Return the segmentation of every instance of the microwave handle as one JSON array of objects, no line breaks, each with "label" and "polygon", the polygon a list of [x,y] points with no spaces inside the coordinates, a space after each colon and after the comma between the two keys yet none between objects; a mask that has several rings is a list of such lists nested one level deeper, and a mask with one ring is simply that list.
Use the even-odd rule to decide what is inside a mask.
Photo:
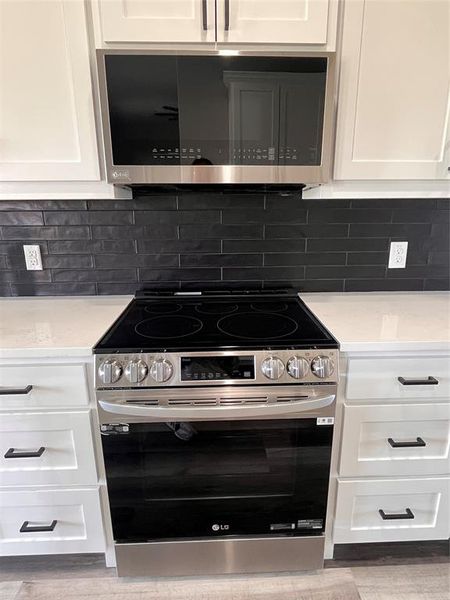
[{"label": "microwave handle", "polygon": [[313,397],[295,401],[283,402],[253,406],[245,405],[192,407],[176,406],[140,406],[136,404],[131,405],[119,402],[110,402],[103,400],[98,401],[100,407],[106,412],[124,417],[132,416],[167,421],[197,419],[237,419],[241,418],[248,419],[264,417],[273,417],[302,412],[309,412],[321,409],[330,405],[335,401],[335,394],[318,397]]}]

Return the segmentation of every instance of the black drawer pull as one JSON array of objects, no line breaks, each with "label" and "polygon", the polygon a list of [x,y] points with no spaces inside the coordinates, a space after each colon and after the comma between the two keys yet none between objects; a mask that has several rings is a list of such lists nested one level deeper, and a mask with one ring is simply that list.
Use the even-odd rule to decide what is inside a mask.
[{"label": "black drawer pull", "polygon": [[412,441],[398,442],[394,440],[392,439],[394,438],[388,438],[388,442],[391,446],[393,448],[397,448],[418,447],[426,447],[426,442],[420,437],[416,437],[416,441]]},{"label": "black drawer pull", "polygon": [[27,394],[33,389],[33,385],[28,385],[23,388],[22,388],[0,387],[0,395],[22,395]]},{"label": "black drawer pull", "polygon": [[410,519],[414,519],[415,517],[413,513],[410,508],[406,508],[404,513],[396,513],[386,514],[384,510],[380,509],[379,512],[380,515],[383,520],[397,520]]},{"label": "black drawer pull", "polygon": [[57,520],[53,520],[50,525],[38,526],[29,526],[29,521],[25,521],[22,525],[20,529],[20,533],[24,533],[47,532],[51,532],[55,529],[57,522]]},{"label": "black drawer pull", "polygon": [[230,28],[230,0],[225,0],[224,4],[225,12],[225,17],[224,30],[229,32]]},{"label": "black drawer pull", "polygon": [[207,5],[207,0],[202,0],[202,20],[203,30],[206,31],[208,30],[208,24]]},{"label": "black drawer pull", "polygon": [[407,379],[403,377],[398,377],[398,381],[403,385],[407,386],[430,385],[439,385],[439,381],[433,376],[429,376],[425,379]]},{"label": "black drawer pull", "polygon": [[7,459],[14,458],[37,458],[41,457],[45,450],[45,447],[41,447],[35,451],[21,451],[14,448],[9,448],[3,457]]}]

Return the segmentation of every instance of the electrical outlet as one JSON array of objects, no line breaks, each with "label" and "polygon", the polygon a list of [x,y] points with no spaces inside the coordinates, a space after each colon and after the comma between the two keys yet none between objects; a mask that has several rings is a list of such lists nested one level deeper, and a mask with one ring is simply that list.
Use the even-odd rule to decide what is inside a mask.
[{"label": "electrical outlet", "polygon": [[23,245],[24,252],[26,265],[26,270],[43,270],[40,248],[40,245]]},{"label": "electrical outlet", "polygon": [[393,269],[406,268],[407,251],[408,247],[408,242],[391,242],[390,249],[388,268]]}]

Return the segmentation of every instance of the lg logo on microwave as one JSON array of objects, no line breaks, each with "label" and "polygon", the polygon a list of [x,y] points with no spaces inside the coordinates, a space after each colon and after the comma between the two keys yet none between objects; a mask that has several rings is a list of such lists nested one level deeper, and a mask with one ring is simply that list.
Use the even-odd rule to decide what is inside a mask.
[{"label": "lg logo on microwave", "polygon": [[230,529],[230,525],[228,524],[213,524],[212,526],[212,530],[216,532],[221,531],[227,531]]},{"label": "lg logo on microwave", "polygon": [[111,171],[111,175],[113,179],[126,179],[130,180],[130,175],[128,170],[116,170],[118,169]]}]

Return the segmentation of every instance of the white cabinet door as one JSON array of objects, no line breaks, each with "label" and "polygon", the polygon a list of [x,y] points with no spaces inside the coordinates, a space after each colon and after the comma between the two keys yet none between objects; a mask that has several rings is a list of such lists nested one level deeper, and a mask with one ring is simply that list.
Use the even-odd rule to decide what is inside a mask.
[{"label": "white cabinet door", "polygon": [[416,479],[388,480],[338,480],[338,487],[333,539],[335,543],[353,543],[447,539],[449,535],[449,496],[450,478],[418,478]]},{"label": "white cabinet door", "polygon": [[335,179],[443,179],[448,177],[449,156],[448,139],[449,73],[450,3],[445,0],[353,0],[345,4],[335,163]]},{"label": "white cabinet door", "polygon": [[0,5],[0,71],[1,75],[0,96],[0,179],[4,181],[26,181],[99,180],[99,171],[89,59],[87,31],[84,4],[82,0],[1,0]]},{"label": "white cabinet door", "polygon": [[105,547],[99,493],[97,489],[66,489],[23,491],[0,491],[0,552],[1,556],[19,555],[103,552]]},{"label": "white cabinet door", "polygon": [[30,365],[16,364],[16,365],[0,365],[0,410],[29,410],[47,408],[64,408],[89,404],[89,393],[86,366],[82,364],[42,364]]},{"label": "white cabinet door", "polygon": [[74,412],[6,413],[0,413],[0,486],[63,485],[96,485],[97,479],[89,411]]},{"label": "white cabinet door", "polygon": [[440,398],[450,399],[450,373],[449,369],[450,357],[442,356],[400,357],[350,358],[348,363],[346,396],[347,400],[359,400],[363,401],[379,399],[411,400],[418,399],[429,401],[434,401]]},{"label": "white cabinet door", "polygon": [[369,406],[365,405],[345,405],[339,474],[343,477],[366,476],[447,475],[450,471],[450,403],[432,404],[385,404]]},{"label": "white cabinet door", "polygon": [[328,15],[330,0],[217,0],[217,42],[240,43],[292,44],[325,44],[327,40]]},{"label": "white cabinet door", "polygon": [[139,43],[170,43],[181,42],[185,43],[215,42],[215,0],[99,0],[100,14],[103,42],[108,43],[120,42]]}]

